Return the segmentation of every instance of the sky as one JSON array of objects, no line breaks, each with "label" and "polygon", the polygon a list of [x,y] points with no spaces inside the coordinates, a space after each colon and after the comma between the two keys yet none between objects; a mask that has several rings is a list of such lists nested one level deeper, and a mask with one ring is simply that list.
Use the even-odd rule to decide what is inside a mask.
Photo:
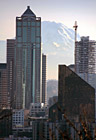
[{"label": "sky", "polygon": [[0,40],[6,40],[6,38],[11,38],[15,37],[15,24],[16,16],[21,16],[22,14],[25,10],[28,5],[30,5],[31,8],[34,13],[38,16],[42,18],[42,21],[46,21],[44,20],[51,21],[60,22],[64,24],[69,27],[73,28],[73,27],[75,20],[77,21],[78,25],[78,31],[81,36],[90,36],[90,39],[95,40],[96,40],[96,31],[95,33],[96,25],[96,0],[56,0],[0,0]]},{"label": "sky", "polygon": [[41,17],[41,20],[44,21],[51,21],[60,22],[67,26],[71,28],[73,28],[74,22],[77,21],[78,25],[78,32],[80,35],[81,36],[90,36],[91,41],[92,40],[96,40],[96,0],[0,0],[0,40],[5,40],[7,39],[14,38],[16,33],[15,31],[16,25],[16,16],[21,16],[28,6],[29,6],[36,15],[37,17]]}]

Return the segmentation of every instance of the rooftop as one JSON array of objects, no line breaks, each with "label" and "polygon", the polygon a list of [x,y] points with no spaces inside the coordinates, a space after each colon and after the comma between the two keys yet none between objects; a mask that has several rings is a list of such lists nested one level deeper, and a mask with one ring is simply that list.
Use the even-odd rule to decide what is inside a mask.
[{"label": "rooftop", "polygon": [[30,8],[30,6],[27,6],[27,10],[23,13],[21,17],[32,16],[32,17],[36,17],[36,16],[32,11]]}]

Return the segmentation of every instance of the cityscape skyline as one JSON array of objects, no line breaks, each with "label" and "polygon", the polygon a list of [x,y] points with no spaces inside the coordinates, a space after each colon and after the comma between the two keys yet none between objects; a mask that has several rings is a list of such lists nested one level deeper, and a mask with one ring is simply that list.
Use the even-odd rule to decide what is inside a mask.
[{"label": "cityscape skyline", "polygon": [[[88,13],[95,11],[95,0],[91,3],[89,0],[82,2],[74,0],[60,0],[62,1],[54,0],[27,0],[27,2],[24,0],[18,0],[13,3],[12,0],[8,3],[4,1],[1,3],[6,5],[1,11],[5,10],[5,12],[1,12],[2,16],[0,26],[2,27],[1,32],[0,45],[0,61],[4,58],[4,44],[5,42],[6,54],[6,61],[0,64],[0,138],[4,138],[4,140],[17,140],[18,138],[21,140],[39,140],[46,139],[51,140],[55,139],[60,140],[64,138],[65,139],[81,140],[86,139],[95,139],[96,137],[95,133],[96,119],[96,74],[96,53],[96,42],[94,36],[95,32],[95,25],[95,19],[93,24],[91,24],[92,14],[88,21],[87,16],[91,14]],[[81,33],[83,29],[83,26],[87,28],[86,33],[82,35],[81,40],[79,34],[76,32],[77,24],[75,24],[75,31],[67,26],[73,25],[72,21],[78,21],[77,15],[81,22],[82,20]],[[49,90],[46,82],[47,69],[48,71],[48,79],[58,79],[58,81],[55,80],[48,80],[52,82],[49,85]],[[65,24],[57,23],[58,21],[63,22],[62,17],[67,17],[63,20],[70,22],[70,24],[66,22]],[[11,17],[13,21],[14,13],[16,18],[15,23],[11,22]],[[92,11],[87,9],[94,3]],[[26,4],[27,9],[24,9],[22,13],[19,10],[24,8]],[[20,9],[17,5],[18,1],[21,6]],[[58,96],[54,96],[56,93],[55,91],[57,87],[57,95]],[[87,23],[88,22],[87,26],[83,25],[83,23]],[[51,19],[57,21],[52,23]],[[6,40],[1,41],[1,40],[7,37]],[[15,29],[15,36],[14,32],[10,32]],[[90,41],[89,36],[93,37]],[[81,18],[81,15],[84,11],[84,14]],[[83,18],[85,14],[87,18]],[[41,31],[43,26],[43,34]],[[44,19],[43,22],[41,22],[41,19]],[[1,26],[2,22],[5,25]],[[10,11],[9,17],[7,15]],[[34,11],[35,7],[37,12]],[[66,13],[62,14],[65,10]],[[48,21],[44,21],[48,18]],[[9,10],[7,8],[11,7]],[[54,81],[58,83],[57,85]],[[12,26],[15,25],[15,28]],[[67,14],[68,9],[69,11]]]},{"label": "cityscape skyline", "polygon": [[[5,107],[7,103],[8,102],[7,108],[8,107],[16,109],[29,109],[30,103],[42,103],[47,104],[46,99],[47,101],[46,90],[46,55],[42,54],[41,49],[41,17],[37,17],[30,8],[30,6],[27,6],[27,8],[20,17],[16,17],[16,39],[7,39],[7,59],[6,63],[0,63],[0,84],[1,98],[0,105],[4,107]],[[5,97],[5,101],[3,106],[3,100],[1,100]]]},{"label": "cityscape skyline", "polygon": [[[39,0],[34,1],[36,0],[29,1],[31,0],[26,1],[24,0],[22,4],[22,0],[20,1],[19,2],[21,6],[20,8],[18,5],[18,0],[14,2],[11,0],[7,1],[9,2],[2,1],[0,7],[0,16],[1,18],[0,27],[3,27],[0,29],[1,33],[0,36],[0,40],[6,40],[7,38],[12,39],[15,37],[15,26],[16,28],[15,20],[15,16],[20,15],[29,4],[32,9],[34,13],[35,12],[37,16],[41,16],[41,21],[54,21],[57,23],[62,23],[68,27],[73,28],[74,22],[76,19],[77,21],[78,26],[79,26],[77,31],[80,35],[81,36],[90,36],[90,40],[96,40],[95,33],[96,23],[95,16],[95,12],[96,10],[94,5],[96,4],[95,0],[91,1],[82,1],[84,0],[79,1],[73,0],[75,1],[67,0],[69,1],[63,0],[60,1],[56,0],[54,5],[54,1],[47,0],[37,1]],[[63,63],[67,65],[71,64],[74,62],[73,57],[72,58],[74,52],[73,49],[74,45],[72,43],[71,47],[72,47],[71,51],[72,55],[68,54],[68,52],[65,54],[67,55],[66,59],[63,57],[57,56],[59,61],[58,63],[55,58],[55,66],[53,66],[49,64],[48,65],[48,75],[47,80],[50,79],[58,79],[57,70],[58,72],[58,67],[57,67],[59,63]],[[50,54],[48,54],[48,58],[49,59],[50,55],[54,57],[54,55],[58,55],[57,54],[55,51]],[[43,36],[42,35],[41,41],[43,40]],[[0,52],[2,52],[2,48],[1,47]],[[12,4],[12,7],[10,7],[10,4]],[[48,59],[48,62],[48,63],[51,62]],[[53,72],[50,74],[51,70]],[[49,7],[50,5],[50,10],[49,11]],[[58,52],[59,55],[62,55],[60,54]],[[50,4],[50,2],[51,3],[51,7]],[[82,6],[82,10],[81,8]]]},{"label": "cityscape skyline", "polygon": [[[9,38],[13,38],[15,35],[15,16],[18,15],[23,12],[26,7],[26,6],[30,5],[31,9],[32,7],[33,12],[35,12],[37,16],[41,16],[42,17],[42,21],[51,21],[60,22],[72,28],[75,20],[77,20],[79,26],[78,31],[82,37],[83,34],[84,36],[89,35],[93,41],[96,37],[95,33],[96,23],[95,16],[96,8],[95,10],[96,1],[94,0],[92,1],[88,0],[82,1],[84,0],[79,1],[73,0],[74,1],[68,0],[69,1],[63,0],[60,1],[56,0],[54,4],[54,0],[53,1],[49,0],[39,0],[41,1],[35,0],[31,0],[33,1],[27,0],[29,1],[23,0],[23,2],[22,4],[22,0],[17,0],[13,2],[12,0],[6,1],[6,3],[5,4],[5,0],[0,2],[0,16],[1,18],[0,27],[2,27],[0,30],[1,31],[0,40],[4,40],[9,37]],[[18,6],[18,1],[20,5],[20,7],[18,7]],[[9,5],[11,4],[12,6]],[[49,9],[50,6],[50,11]],[[11,25],[11,30],[10,28]],[[50,4],[51,2],[51,6]],[[47,12],[44,12],[45,11]]]}]

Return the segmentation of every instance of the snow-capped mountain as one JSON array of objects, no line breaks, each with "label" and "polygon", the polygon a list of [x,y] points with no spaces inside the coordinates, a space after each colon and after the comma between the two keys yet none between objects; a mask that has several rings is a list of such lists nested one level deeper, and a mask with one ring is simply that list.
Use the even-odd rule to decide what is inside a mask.
[{"label": "snow-capped mountain", "polygon": [[[48,79],[55,79],[57,74],[57,69],[58,64],[69,64],[74,62],[74,34],[74,30],[69,28],[63,24],[61,23],[52,22],[48,21],[43,21],[41,25],[42,25],[41,29],[42,45],[42,52],[45,54],[47,54],[47,63]],[[6,42],[4,41],[0,41],[0,62],[5,62],[6,60]],[[78,34],[78,39],[80,38]]]},{"label": "snow-capped mountain", "polygon": [[[58,50],[69,51],[70,49],[70,52],[73,46],[74,48],[74,30],[69,28],[63,24],[62,23],[58,23],[54,22],[53,22],[46,21],[42,22],[42,31],[41,29],[42,33],[41,31],[42,35],[42,39],[43,47],[44,52],[52,52],[52,49],[56,51],[56,49]],[[79,34],[78,37],[79,39]],[[50,45],[52,46],[49,46]]]},{"label": "snow-capped mountain", "polygon": [[[70,64],[74,62],[74,41],[75,35],[74,30],[69,28],[63,24],[62,23],[58,23],[54,22],[53,22],[46,21],[42,22],[42,45],[43,51],[46,55],[47,53],[48,59],[48,78],[49,78],[51,73],[55,74],[56,76],[57,66],[59,64]],[[78,34],[78,39],[80,38]],[[50,68],[51,66],[51,70]],[[55,78],[54,76],[53,78]]]}]

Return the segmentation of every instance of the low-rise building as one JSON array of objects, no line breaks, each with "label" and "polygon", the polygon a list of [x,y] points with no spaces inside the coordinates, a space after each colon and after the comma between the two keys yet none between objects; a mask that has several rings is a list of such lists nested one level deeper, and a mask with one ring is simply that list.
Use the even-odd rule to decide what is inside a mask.
[{"label": "low-rise building", "polygon": [[48,108],[43,104],[45,103],[32,103],[30,104],[29,115],[32,117],[47,117],[48,112]]},{"label": "low-rise building", "polygon": [[17,110],[13,110],[12,119],[12,125],[13,129],[15,127],[24,127],[24,109],[19,109],[21,110],[15,109]]}]

